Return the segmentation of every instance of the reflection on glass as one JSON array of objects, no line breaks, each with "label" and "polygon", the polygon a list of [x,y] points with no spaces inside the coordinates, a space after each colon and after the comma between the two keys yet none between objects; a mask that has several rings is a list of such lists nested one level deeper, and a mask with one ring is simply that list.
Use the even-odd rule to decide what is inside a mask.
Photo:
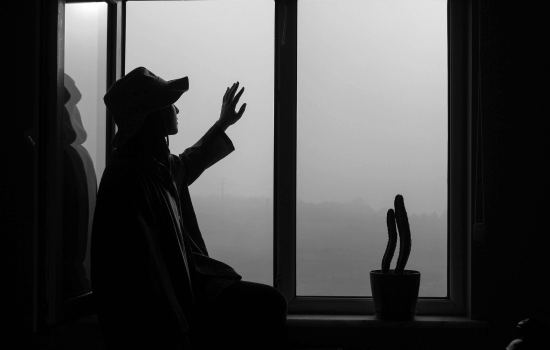
[{"label": "reflection on glass", "polygon": [[[300,0],[298,5],[298,73],[297,218],[297,294],[324,296],[371,296],[369,271],[379,269],[387,242],[386,213],[397,194],[403,194],[408,212],[412,235],[412,250],[407,268],[422,271],[420,296],[444,297],[447,293],[447,117],[447,16],[445,0],[418,0],[322,1]],[[391,266],[395,265],[397,254]]]},{"label": "reflection on glass", "polygon": [[106,91],[106,30],[107,6],[104,2],[96,4],[67,4],[65,10],[65,58],[64,95],[65,99],[63,127],[64,173],[63,200],[64,204],[63,241],[63,297],[70,297],[90,291],[90,249],[91,231],[98,183],[105,166],[105,144],[106,140],[105,109],[102,99]]},{"label": "reflection on glass", "polygon": [[241,120],[227,130],[236,150],[226,158],[207,170],[190,188],[196,215],[210,255],[232,266],[246,280],[268,284],[272,284],[273,151],[273,76],[274,54],[273,47],[274,1],[252,1],[161,2],[129,2],[127,8],[126,72],[142,65],[166,80],[189,76],[191,88],[175,103],[179,110],[179,134],[170,137],[170,149],[173,154],[179,154],[198,140],[219,118],[222,99],[227,87],[238,81],[245,91],[237,108],[243,103],[247,103],[246,111]]}]

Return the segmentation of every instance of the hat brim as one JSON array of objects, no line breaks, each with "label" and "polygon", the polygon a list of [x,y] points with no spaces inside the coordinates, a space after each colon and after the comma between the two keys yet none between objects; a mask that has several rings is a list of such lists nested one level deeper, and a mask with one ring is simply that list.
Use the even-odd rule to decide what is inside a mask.
[{"label": "hat brim", "polygon": [[189,81],[188,77],[183,77],[183,78],[166,81],[162,80],[162,78],[159,78],[159,83],[161,86],[161,91],[158,98],[157,103],[155,103],[155,109],[148,111],[153,112],[160,109],[167,107],[172,104],[173,104],[180,98],[182,94],[189,90]]}]

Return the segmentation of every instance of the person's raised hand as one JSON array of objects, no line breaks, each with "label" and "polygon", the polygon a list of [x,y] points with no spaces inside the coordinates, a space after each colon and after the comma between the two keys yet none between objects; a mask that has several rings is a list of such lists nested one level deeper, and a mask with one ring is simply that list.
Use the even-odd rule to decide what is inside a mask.
[{"label": "person's raised hand", "polygon": [[226,89],[225,96],[224,94],[221,110],[220,117],[217,123],[224,131],[230,126],[237,122],[243,114],[246,108],[246,102],[242,105],[238,112],[235,111],[236,106],[240,98],[244,91],[244,87],[235,95],[236,92],[239,86],[239,82],[235,82],[232,87]]}]

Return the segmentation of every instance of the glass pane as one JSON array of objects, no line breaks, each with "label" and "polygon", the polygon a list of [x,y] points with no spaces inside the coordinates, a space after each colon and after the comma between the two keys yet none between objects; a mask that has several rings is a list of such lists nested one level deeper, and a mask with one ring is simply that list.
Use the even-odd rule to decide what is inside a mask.
[{"label": "glass pane", "polygon": [[63,133],[64,137],[64,195],[63,294],[67,298],[90,290],[90,247],[91,231],[98,183],[105,167],[106,121],[106,110],[102,99],[106,91],[107,3],[80,3],[65,5],[65,104]]},{"label": "glass pane", "polygon": [[[297,218],[297,295],[325,296],[371,296],[369,271],[381,268],[381,262],[387,242],[386,212],[393,204],[395,195],[403,194],[408,212],[412,236],[412,250],[406,268],[422,272],[420,296],[447,296],[447,151],[448,129],[447,94],[447,13],[445,0],[392,0],[322,1],[300,0],[298,4],[298,77]],[[391,268],[396,265],[398,247]]]},{"label": "glass pane", "polygon": [[173,154],[179,154],[198,140],[219,118],[222,99],[227,87],[238,81],[245,91],[237,108],[246,101],[247,109],[241,120],[226,131],[236,150],[226,158],[207,170],[190,188],[195,210],[210,256],[229,264],[247,280],[272,285],[273,132],[274,1],[208,1],[204,2],[128,2],[127,8],[126,72],[141,65],[167,80],[189,75],[190,88],[176,104],[179,110],[179,134],[170,137],[170,149]]}]

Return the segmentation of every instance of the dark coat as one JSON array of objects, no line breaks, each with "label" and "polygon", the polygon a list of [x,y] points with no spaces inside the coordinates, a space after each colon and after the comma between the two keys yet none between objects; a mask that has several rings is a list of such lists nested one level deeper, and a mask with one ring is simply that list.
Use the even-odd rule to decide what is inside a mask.
[{"label": "dark coat", "polygon": [[97,306],[98,316],[105,342],[115,348],[127,348],[132,344],[160,349],[176,347],[194,326],[197,304],[206,299],[211,298],[241,278],[230,266],[208,257],[208,253],[196,219],[188,188],[205,170],[235,150],[232,143],[222,129],[214,125],[197,143],[178,156],[168,154],[164,162],[147,150],[136,146],[122,146],[113,152],[100,183],[93,226],[91,259],[92,287]]}]

